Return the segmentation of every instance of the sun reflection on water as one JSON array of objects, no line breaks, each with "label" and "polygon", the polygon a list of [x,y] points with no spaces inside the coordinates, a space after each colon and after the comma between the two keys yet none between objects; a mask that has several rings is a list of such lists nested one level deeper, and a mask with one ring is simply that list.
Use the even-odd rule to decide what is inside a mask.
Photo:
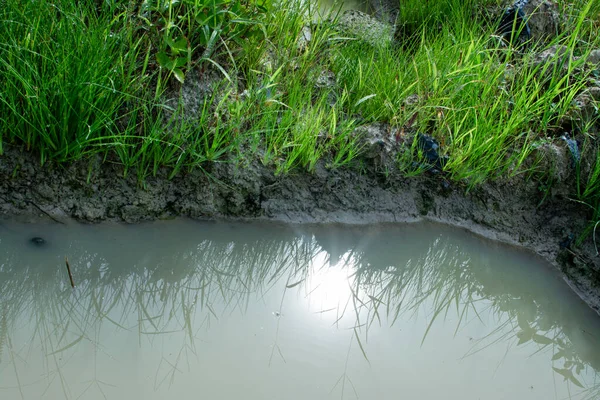
[{"label": "sun reflection on water", "polygon": [[315,255],[309,268],[309,272],[305,284],[305,291],[310,311],[321,314],[330,313],[334,313],[345,307],[351,299],[355,281],[354,275],[356,268],[355,263],[349,252],[332,265],[328,253],[321,251]]}]

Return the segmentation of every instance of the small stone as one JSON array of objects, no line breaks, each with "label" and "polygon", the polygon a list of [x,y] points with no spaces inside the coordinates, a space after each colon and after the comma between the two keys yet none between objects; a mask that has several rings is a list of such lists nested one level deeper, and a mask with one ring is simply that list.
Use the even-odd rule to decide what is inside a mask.
[{"label": "small stone", "polygon": [[600,49],[596,49],[596,50],[591,51],[587,59],[587,62],[592,64],[596,64],[599,68],[600,66]]},{"label": "small stone", "polygon": [[305,25],[302,29],[298,38],[297,43],[297,47],[299,52],[303,52],[307,50],[310,43],[312,39],[312,34],[311,29],[310,27]]},{"label": "small stone", "polygon": [[599,101],[600,101],[600,87],[598,87],[594,86],[596,87],[591,87],[587,89],[587,92],[594,100]]},{"label": "small stone", "polygon": [[336,79],[335,75],[332,71],[328,70],[326,70],[321,72],[317,79],[314,85],[318,88],[334,88],[336,84]]},{"label": "small stone", "polygon": [[527,22],[531,30],[531,37],[536,41],[541,40],[546,43],[550,42],[560,31],[560,17],[559,8],[557,2],[552,0],[530,0],[523,6],[523,10],[527,18]]},{"label": "small stone", "polygon": [[394,142],[388,131],[389,131],[389,126],[381,123],[374,123],[376,124],[365,125],[356,129],[354,134],[358,136],[360,139],[363,150],[363,154],[365,158],[374,159],[379,159],[384,157],[394,149]]},{"label": "small stone", "polygon": [[393,27],[388,24],[383,23],[365,13],[355,10],[346,10],[341,16],[338,22],[338,28],[344,33],[358,38],[371,45],[376,47],[389,45],[392,41],[393,35]]},{"label": "small stone", "polygon": [[39,247],[45,245],[46,243],[46,242],[43,238],[39,237],[34,237],[30,239],[30,242]]},{"label": "small stone", "polygon": [[575,108],[579,111],[582,117],[586,120],[592,119],[597,116],[598,112],[598,107],[591,93],[586,91],[580,94],[573,100],[573,104]]},{"label": "small stone", "polygon": [[404,103],[407,106],[414,106],[418,104],[420,100],[419,96],[416,94],[411,94],[405,98]]},{"label": "small stone", "polygon": [[541,64],[556,60],[568,56],[568,47],[561,45],[554,45],[543,51],[535,56],[535,64]]}]

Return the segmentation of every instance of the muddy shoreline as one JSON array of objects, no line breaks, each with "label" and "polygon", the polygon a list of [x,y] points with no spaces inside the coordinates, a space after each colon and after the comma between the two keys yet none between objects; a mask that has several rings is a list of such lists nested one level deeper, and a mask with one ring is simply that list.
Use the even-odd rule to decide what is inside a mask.
[{"label": "muddy shoreline", "polygon": [[242,166],[226,162],[210,164],[205,171],[197,170],[168,179],[168,171],[160,170],[156,177],[148,177],[141,186],[134,172],[123,178],[122,167],[96,158],[66,166],[48,163],[41,167],[38,157],[8,145],[0,159],[0,218],[33,221],[47,220],[64,221],[71,219],[87,223],[113,221],[129,223],[177,217],[188,217],[196,219],[267,220],[295,223],[333,223],[356,224],[432,221],[462,228],[487,238],[531,250],[555,266],[573,289],[590,307],[600,313],[600,262],[591,236],[578,247],[573,239],[584,231],[591,216],[588,208],[567,198],[567,180],[554,187],[549,195],[541,190],[537,181],[519,176],[484,184],[467,191],[467,185],[448,181],[442,174],[425,173],[408,179],[395,172],[383,172],[374,160],[364,159],[360,168],[326,169],[326,161],[321,161],[313,173],[298,171],[285,175],[275,175],[274,169],[255,161]]}]

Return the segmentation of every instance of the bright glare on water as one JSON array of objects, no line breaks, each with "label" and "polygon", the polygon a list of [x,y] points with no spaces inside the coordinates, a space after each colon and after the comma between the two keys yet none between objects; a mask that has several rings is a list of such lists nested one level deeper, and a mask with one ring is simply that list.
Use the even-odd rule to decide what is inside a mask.
[{"label": "bright glare on water", "polygon": [[[133,226],[32,225],[0,223],[0,399],[292,399],[443,399],[447,400],[600,399],[600,384],[596,370],[600,367],[600,318],[576,297],[550,267],[533,256],[444,226],[425,224],[358,227],[211,223],[173,221]],[[64,257],[68,257],[76,287],[70,288]],[[36,235],[47,240],[41,247],[29,241]]]}]

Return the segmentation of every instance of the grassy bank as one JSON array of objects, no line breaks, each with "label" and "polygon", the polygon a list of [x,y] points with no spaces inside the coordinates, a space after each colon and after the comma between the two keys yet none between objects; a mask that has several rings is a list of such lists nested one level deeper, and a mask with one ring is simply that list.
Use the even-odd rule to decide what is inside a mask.
[{"label": "grassy bank", "polygon": [[[584,115],[573,103],[592,78],[599,79],[600,71],[585,65],[590,51],[600,48],[600,4],[592,0],[559,1],[562,33],[543,46],[533,43],[524,48],[507,47],[494,33],[498,21],[485,8],[497,6],[495,1],[455,0],[427,3],[415,0],[403,0],[399,20],[401,36],[391,45],[373,46],[336,29],[336,21],[311,24],[311,40],[299,46],[304,27],[316,18],[310,6],[292,3],[276,6],[268,2],[187,0],[179,2],[157,0],[144,2],[114,1],[79,2],[9,1],[0,13],[0,147],[14,144],[40,155],[40,162],[69,162],[100,154],[106,162],[123,164],[126,173],[136,173],[141,180],[165,167],[172,175],[218,162],[246,163],[258,159],[283,174],[296,169],[313,170],[318,160],[325,159],[328,168],[361,168],[361,138],[354,133],[359,126],[383,121],[398,130],[394,140],[407,147],[398,153],[393,167],[408,175],[423,173],[427,168],[413,135],[418,131],[436,137],[448,159],[443,168],[448,178],[473,186],[490,179],[520,174],[539,181],[541,191],[549,191],[555,182],[551,163],[546,162],[541,147],[552,143],[564,146],[561,136],[568,130],[577,137],[580,160],[573,159],[577,177],[571,198],[593,209],[592,226],[600,217],[600,159],[597,154],[598,112]],[[186,80],[207,80],[211,77],[209,90],[197,95],[201,102],[192,113],[181,95]],[[553,45],[567,46],[567,58],[559,52],[543,63],[535,62],[535,55]]]}]

